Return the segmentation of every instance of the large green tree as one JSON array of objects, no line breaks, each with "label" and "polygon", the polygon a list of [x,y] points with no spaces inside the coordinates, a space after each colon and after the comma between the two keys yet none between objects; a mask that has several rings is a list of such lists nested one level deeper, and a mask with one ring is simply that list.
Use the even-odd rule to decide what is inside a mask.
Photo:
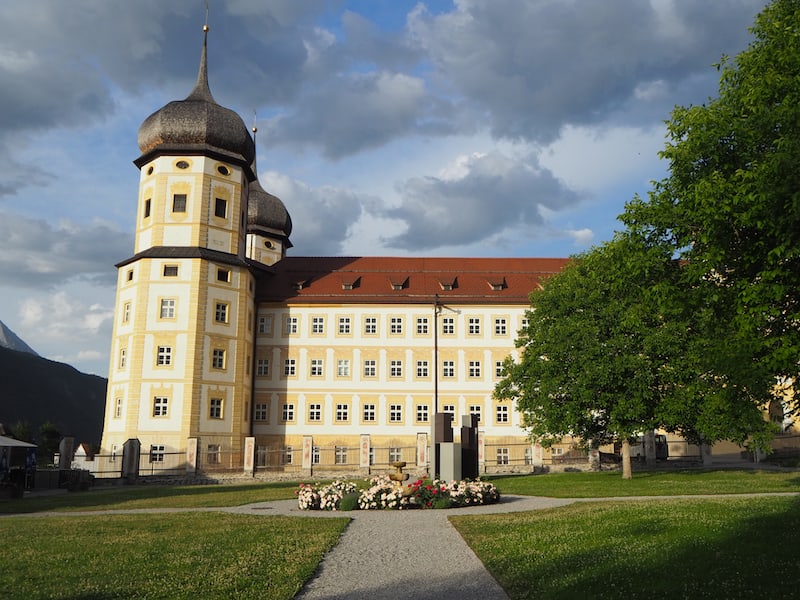
[{"label": "large green tree", "polygon": [[[758,363],[753,362],[747,346],[738,342],[739,332],[731,320],[704,307],[701,290],[681,288],[682,265],[672,257],[670,246],[652,244],[638,235],[619,234],[615,239],[577,257],[562,272],[548,279],[540,290],[532,292],[528,323],[516,342],[522,350],[518,360],[508,359],[504,364],[504,376],[494,391],[498,398],[515,401],[533,438],[547,446],[569,434],[596,445],[621,440],[624,449],[632,436],[654,428],[678,433],[691,442],[711,444],[720,440],[766,439],[770,426],[762,417],[763,396],[758,395],[768,378]],[[739,364],[736,380],[728,377],[719,365]],[[623,451],[623,477],[630,477],[630,457]]]},{"label": "large green tree", "polygon": [[[633,234],[642,236],[651,244],[672,246],[675,256],[684,260],[682,287],[702,298],[702,309],[734,321],[741,352],[749,352],[752,360],[768,368],[775,377],[796,379],[800,349],[800,0],[775,0],[757,16],[752,31],[755,40],[733,60],[725,58],[719,66],[721,73],[719,95],[702,106],[676,107],[668,124],[668,142],[662,154],[669,164],[669,176],[656,184],[646,200],[637,198],[628,205],[621,219]],[[742,361],[725,361],[723,352],[715,368],[733,381],[750,377],[751,373],[740,371]]]},{"label": "large green tree", "polygon": [[[570,434],[597,445],[623,440],[658,425],[656,407],[666,385],[661,381],[666,372],[660,366],[677,351],[669,347],[680,339],[664,330],[667,326],[649,306],[650,287],[643,285],[642,275],[652,281],[659,280],[659,271],[672,268],[672,262],[656,250],[637,246],[634,251],[631,238],[621,237],[577,257],[561,272],[548,279],[542,288],[531,294],[532,311],[528,312],[528,323],[516,343],[522,350],[519,360],[508,359],[504,364],[504,377],[495,388],[497,398],[515,401],[533,438],[548,445]],[[626,457],[625,472],[630,474],[630,462]]]}]

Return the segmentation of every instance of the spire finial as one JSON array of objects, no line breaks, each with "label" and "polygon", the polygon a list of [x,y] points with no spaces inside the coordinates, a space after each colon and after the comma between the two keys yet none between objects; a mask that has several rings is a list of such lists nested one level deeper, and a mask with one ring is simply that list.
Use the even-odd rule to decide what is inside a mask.
[{"label": "spire finial", "polygon": [[207,40],[209,28],[208,23],[208,0],[206,0],[206,5],[205,22],[203,28],[204,36],[200,64],[196,84],[190,95],[185,99],[190,100],[196,100],[216,103],[211,93],[208,82],[207,63]]},{"label": "spire finial", "polygon": [[254,155],[251,167],[254,174],[256,178],[256,182],[258,181],[257,168],[256,169],[257,149],[256,139],[257,135],[257,113],[255,109],[253,111],[253,124],[252,129],[253,135],[254,149],[255,147]]}]

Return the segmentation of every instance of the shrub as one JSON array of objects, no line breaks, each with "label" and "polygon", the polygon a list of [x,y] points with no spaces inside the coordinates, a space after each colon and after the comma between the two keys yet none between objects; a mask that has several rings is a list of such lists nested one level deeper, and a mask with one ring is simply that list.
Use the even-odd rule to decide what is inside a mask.
[{"label": "shrub", "polygon": [[369,479],[369,487],[359,493],[354,482],[335,481],[317,491],[309,484],[302,484],[297,492],[299,508],[303,510],[314,510],[393,509],[425,508],[444,509],[453,507],[474,506],[497,502],[500,496],[496,487],[491,483],[480,481],[458,481],[446,482],[438,480],[420,479],[403,487],[393,483],[386,474]]}]

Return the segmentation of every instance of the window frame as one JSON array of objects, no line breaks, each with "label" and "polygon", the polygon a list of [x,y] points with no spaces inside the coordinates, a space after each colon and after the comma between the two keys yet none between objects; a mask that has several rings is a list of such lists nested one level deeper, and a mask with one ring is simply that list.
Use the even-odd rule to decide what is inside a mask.
[{"label": "window frame", "polygon": [[169,397],[165,396],[153,396],[152,417],[157,418],[165,418],[169,416]]}]

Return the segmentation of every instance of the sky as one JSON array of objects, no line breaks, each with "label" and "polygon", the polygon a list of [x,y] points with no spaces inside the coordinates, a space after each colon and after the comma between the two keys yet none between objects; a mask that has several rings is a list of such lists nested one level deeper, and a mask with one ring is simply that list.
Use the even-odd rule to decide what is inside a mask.
[{"label": "sky", "polygon": [[[649,191],[668,171],[658,155],[665,145],[665,123],[674,107],[700,104],[717,95],[719,74],[714,64],[747,48],[751,40],[749,29],[764,0],[208,0],[208,65],[211,90],[217,102],[238,112],[248,126],[257,125],[258,172],[263,187],[283,200],[293,219],[291,255],[506,257],[566,257],[613,238],[626,202]],[[193,87],[199,65],[206,0],[69,0],[4,0],[0,5],[0,319],[41,355],[89,373],[107,376],[118,263],[132,255],[139,173],[132,161],[138,157],[137,130],[147,116],[172,100],[184,99]]]}]

